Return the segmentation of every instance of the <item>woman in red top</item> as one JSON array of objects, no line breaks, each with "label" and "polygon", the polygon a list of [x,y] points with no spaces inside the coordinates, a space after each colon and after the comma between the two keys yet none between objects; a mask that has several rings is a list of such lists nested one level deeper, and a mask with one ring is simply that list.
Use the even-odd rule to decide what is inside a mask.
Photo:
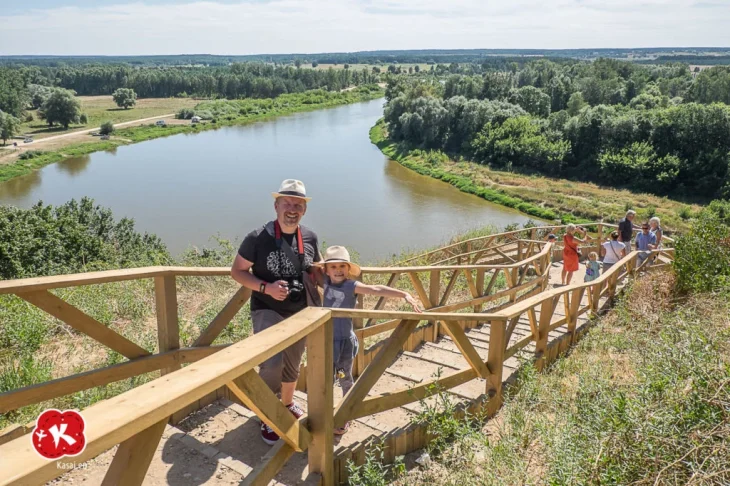
[{"label": "woman in red top", "polygon": [[563,239],[564,244],[563,253],[563,268],[561,276],[562,278],[562,285],[569,285],[573,275],[573,273],[579,269],[579,260],[578,245],[589,239],[586,230],[583,228],[578,228],[578,232],[582,232],[582,235],[585,240],[576,237],[574,234],[577,228],[574,224],[569,224],[566,229],[566,233]]}]

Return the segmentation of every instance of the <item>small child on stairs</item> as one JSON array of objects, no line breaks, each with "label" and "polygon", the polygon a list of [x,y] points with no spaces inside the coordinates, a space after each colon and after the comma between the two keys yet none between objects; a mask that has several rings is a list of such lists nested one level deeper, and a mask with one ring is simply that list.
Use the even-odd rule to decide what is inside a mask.
[{"label": "small child on stairs", "polygon": [[[416,312],[421,312],[415,299],[407,292],[383,285],[367,285],[352,279],[360,275],[362,269],[356,264],[351,262],[349,253],[344,246],[331,246],[326,249],[322,262],[314,264],[324,268],[324,279],[323,284],[324,290],[323,307],[347,309],[354,309],[356,302],[355,294],[375,295],[388,298],[402,298],[411,305]],[[333,353],[334,371],[339,380],[344,397],[352,387],[354,382],[352,372],[353,358],[357,355],[359,343],[353,329],[352,318],[333,318],[334,349]],[[349,421],[344,426],[335,430],[334,434],[341,435],[346,433],[349,427]]]}]

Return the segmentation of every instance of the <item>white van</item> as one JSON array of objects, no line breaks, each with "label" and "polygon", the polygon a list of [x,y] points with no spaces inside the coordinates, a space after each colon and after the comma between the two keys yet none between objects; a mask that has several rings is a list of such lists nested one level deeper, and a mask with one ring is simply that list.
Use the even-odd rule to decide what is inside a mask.
[{"label": "white van", "polygon": [[191,123],[194,124],[196,124],[200,122],[201,120],[202,119],[198,116],[193,116],[191,119]]},{"label": "white van", "polygon": [[156,126],[166,126],[166,124],[165,120],[159,120],[155,122]]}]

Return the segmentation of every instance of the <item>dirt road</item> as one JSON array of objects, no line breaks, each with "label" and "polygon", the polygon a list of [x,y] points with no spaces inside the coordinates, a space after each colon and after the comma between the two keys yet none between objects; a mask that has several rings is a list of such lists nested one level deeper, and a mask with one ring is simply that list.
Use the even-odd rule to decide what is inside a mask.
[{"label": "dirt road", "polygon": [[[27,144],[20,141],[16,150],[11,146],[0,148],[0,164],[7,164],[15,162],[23,151],[32,150],[57,150],[73,143],[94,141],[87,136],[90,132],[97,131],[101,128],[97,127],[48,137],[36,140]],[[128,121],[114,124],[114,128],[120,128],[160,119],[172,118],[176,115],[173,113]],[[186,119],[179,121],[189,123]]]}]

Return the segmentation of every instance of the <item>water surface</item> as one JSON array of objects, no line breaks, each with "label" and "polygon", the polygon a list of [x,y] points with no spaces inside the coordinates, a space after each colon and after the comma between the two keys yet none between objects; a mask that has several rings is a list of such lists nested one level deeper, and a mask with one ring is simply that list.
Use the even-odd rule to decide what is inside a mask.
[{"label": "water surface", "polygon": [[97,204],[111,208],[116,218],[126,216],[134,219],[138,230],[158,234],[174,254],[192,246],[212,246],[211,235],[231,239],[237,247],[245,234],[274,216],[272,193],[284,178],[296,178],[305,182],[308,194],[313,197],[302,223],[315,230],[328,245],[341,244],[357,251],[363,261],[371,261],[399,253],[404,248],[424,248],[442,243],[457,233],[491,224],[501,227],[526,221],[528,217],[461,192],[446,183],[415,173],[388,159],[369,140],[368,131],[382,115],[382,99],[335,108],[298,114],[256,124],[174,136],[117,148],[112,152],[99,152],[50,165],[34,173],[0,184],[0,203],[29,208],[39,200],[55,205],[86,196],[94,198]]}]

